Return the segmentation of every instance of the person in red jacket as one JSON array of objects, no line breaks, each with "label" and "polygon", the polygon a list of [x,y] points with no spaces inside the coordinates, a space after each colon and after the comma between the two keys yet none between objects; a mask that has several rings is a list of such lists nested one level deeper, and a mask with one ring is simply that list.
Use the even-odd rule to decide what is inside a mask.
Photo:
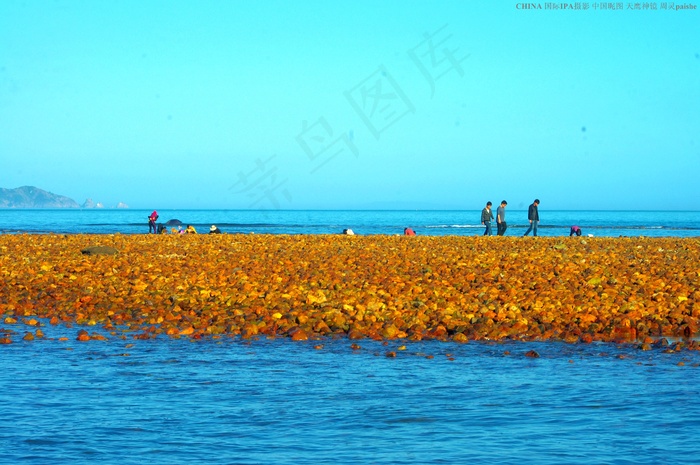
[{"label": "person in red jacket", "polygon": [[416,233],[412,229],[407,227],[407,228],[404,229],[404,235],[409,236],[416,236]]},{"label": "person in red jacket", "polygon": [[157,212],[157,211],[154,210],[148,218],[149,220],[149,233],[157,234],[157,229],[156,222],[159,216]]}]

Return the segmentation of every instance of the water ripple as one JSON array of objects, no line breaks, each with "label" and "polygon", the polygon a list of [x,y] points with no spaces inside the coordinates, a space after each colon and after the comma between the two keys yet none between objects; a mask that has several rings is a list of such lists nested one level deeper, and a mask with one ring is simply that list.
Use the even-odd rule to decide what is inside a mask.
[{"label": "water ripple", "polygon": [[[700,424],[700,377],[698,353],[667,354],[606,344],[570,345],[557,343],[449,344],[426,342],[411,344],[394,359],[382,356],[389,348],[373,341],[363,342],[361,351],[353,351],[345,340],[325,341],[323,350],[313,350],[313,345],[279,340],[249,343],[204,341],[196,344],[182,341],[136,341],[126,357],[113,356],[126,350],[113,343],[99,351],[76,342],[68,348],[53,343],[3,346],[0,362],[0,463],[58,463],[87,464],[188,463],[194,460],[215,464],[274,463],[278,464],[433,463],[507,463],[542,464],[567,463],[692,463],[697,450],[693,425]],[[523,354],[534,348],[541,358],[529,359]]]}]

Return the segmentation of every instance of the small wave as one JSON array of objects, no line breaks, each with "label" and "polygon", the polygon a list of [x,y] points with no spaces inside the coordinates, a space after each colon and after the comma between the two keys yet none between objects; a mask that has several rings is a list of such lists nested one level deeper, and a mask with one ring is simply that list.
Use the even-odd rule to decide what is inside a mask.
[{"label": "small wave", "polygon": [[453,224],[455,225],[428,225],[424,227],[429,228],[455,228],[459,229],[466,228],[481,228],[485,227],[482,225],[472,225],[466,224],[468,225]]},{"label": "small wave", "polygon": [[[256,223],[247,223],[221,222],[213,221],[204,223],[200,221],[189,222],[183,221],[182,225],[192,225],[196,227],[207,227],[214,224],[222,228],[279,228],[302,229],[333,228],[344,227],[340,225],[332,224]],[[625,225],[621,224],[611,225],[593,225],[579,224],[583,229],[598,230],[673,230],[685,231],[700,230],[700,228],[684,226],[644,225]],[[116,228],[125,227],[147,227],[147,222],[129,222],[125,223],[105,222],[97,223],[85,223],[85,226],[90,227],[106,228],[109,227]],[[415,226],[430,229],[469,229],[484,228],[484,225],[478,224],[439,224],[437,225]],[[546,224],[540,224],[537,228],[544,229],[569,229],[572,225]],[[508,228],[520,228],[527,227],[529,224],[512,224],[508,223]],[[391,227],[386,224],[385,227]]]},{"label": "small wave", "polygon": [[[683,231],[697,230],[699,229],[694,227],[678,226],[648,225],[593,225],[577,224],[582,228],[596,230],[668,230],[672,231],[676,230]],[[570,228],[570,225],[543,225],[539,224],[538,228],[547,229],[559,229]],[[520,225],[514,225],[514,227],[518,227]]]},{"label": "small wave", "polygon": [[[288,225],[284,224],[258,223],[221,223],[216,221],[203,223],[201,222],[187,222],[183,221],[181,225],[192,225],[196,227],[207,226],[214,224],[223,227],[300,227],[298,228],[310,226],[308,225],[296,225],[292,224]],[[128,226],[132,227],[147,226],[148,222],[137,222],[135,223],[86,223],[86,226],[97,227],[115,227]],[[158,224],[166,225],[167,224],[165,223],[158,222]],[[167,225],[168,226],[177,226],[175,225]]]}]

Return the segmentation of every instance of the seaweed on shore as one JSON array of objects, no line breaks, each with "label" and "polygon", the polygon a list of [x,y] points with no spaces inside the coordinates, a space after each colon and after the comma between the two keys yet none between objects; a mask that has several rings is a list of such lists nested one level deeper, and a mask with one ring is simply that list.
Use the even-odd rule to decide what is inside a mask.
[{"label": "seaweed on shore", "polygon": [[[80,325],[79,340],[103,339],[123,335],[144,339],[161,336],[199,338],[238,337],[287,337],[295,341],[332,337],[452,341],[489,340],[556,340],[585,343],[595,341],[636,343],[644,349],[665,336],[686,340],[684,347],[694,349],[700,311],[700,239],[659,238],[581,238],[344,236],[224,235],[213,236],[127,235],[6,235],[0,236],[0,322],[6,329],[21,324],[40,332],[41,318],[55,325]],[[82,255],[86,247],[98,240],[101,247],[120,251],[113,255]],[[17,335],[4,328],[0,333],[0,342],[11,343]],[[100,327],[102,332],[86,332],[89,327]]]}]

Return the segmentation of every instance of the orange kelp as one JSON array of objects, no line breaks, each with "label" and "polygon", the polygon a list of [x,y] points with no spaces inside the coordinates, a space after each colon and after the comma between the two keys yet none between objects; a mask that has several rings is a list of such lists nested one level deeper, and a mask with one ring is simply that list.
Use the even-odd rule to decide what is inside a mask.
[{"label": "orange kelp", "polygon": [[[633,341],[665,336],[692,338],[697,330],[700,313],[700,239],[668,238],[462,237],[228,235],[0,235],[0,339],[8,344],[20,323],[31,329],[46,319],[55,324],[103,327],[107,331],[78,333],[79,340],[105,339],[105,335],[128,335],[145,339],[165,334],[175,337],[284,336],[298,341],[333,335],[379,339],[496,340]],[[115,255],[82,255],[80,250],[97,244],[118,249]]]}]

